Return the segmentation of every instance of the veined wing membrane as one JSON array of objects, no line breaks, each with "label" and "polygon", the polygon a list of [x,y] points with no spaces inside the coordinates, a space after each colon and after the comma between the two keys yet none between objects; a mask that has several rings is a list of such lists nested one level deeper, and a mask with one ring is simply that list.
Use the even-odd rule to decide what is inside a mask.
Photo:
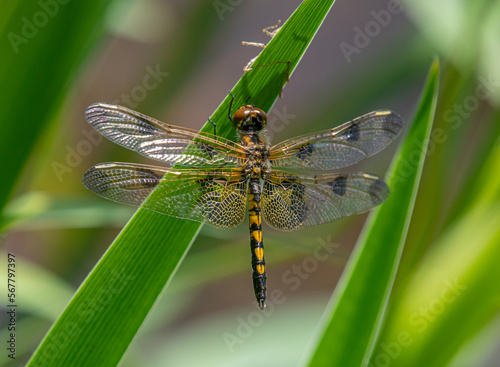
[{"label": "veined wing membrane", "polygon": [[232,228],[242,223],[246,210],[246,183],[244,174],[238,169],[223,168],[219,169],[173,169],[169,170],[154,166],[126,163],[102,163],[91,168],[84,174],[83,183],[90,190],[104,198],[129,205],[138,206],[163,214],[180,218],[206,223],[219,228]]},{"label": "veined wing membrane", "polygon": [[278,168],[306,168],[320,170],[328,170],[346,167],[354,164],[365,158],[375,154],[388,145],[402,130],[403,122],[400,116],[390,110],[378,110],[364,115],[344,124],[332,129],[304,135],[289,139],[272,147],[269,159],[272,166]]},{"label": "veined wing membrane", "polygon": [[124,147],[135,151],[147,157],[171,164],[176,164],[192,166],[213,165],[219,165],[234,166],[241,163],[245,156],[245,150],[238,144],[222,137],[215,137],[214,135],[185,128],[169,125],[127,108],[117,105],[102,103],[96,103],[87,108],[85,115],[89,124],[101,134],[110,140]]},{"label": "veined wing membrane", "polygon": [[384,202],[389,195],[389,190],[385,182],[378,177],[363,173],[328,174],[315,176],[308,176],[296,175],[282,171],[274,171],[268,180],[264,182],[262,197],[262,211],[265,221],[272,227],[280,230],[291,231],[306,227],[329,222],[339,218],[365,212]]}]

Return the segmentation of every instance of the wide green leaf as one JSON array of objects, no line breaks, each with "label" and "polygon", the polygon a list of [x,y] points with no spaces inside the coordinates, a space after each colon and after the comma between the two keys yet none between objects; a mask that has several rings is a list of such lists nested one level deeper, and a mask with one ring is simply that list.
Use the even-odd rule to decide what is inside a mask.
[{"label": "wide green leaf", "polygon": [[[120,360],[163,289],[175,272],[200,228],[200,224],[165,216],[146,210],[140,209],[121,232],[103,257],[81,286],[66,309],[53,326],[29,362],[28,366],[46,365],[55,366],[115,366]],[[307,0],[302,3],[256,60],[254,66],[264,65],[279,61],[279,63],[259,68],[245,74],[232,90],[235,97],[235,106],[243,105],[247,100],[266,111],[270,109],[281,91],[286,70],[293,71],[334,1]],[[217,135],[231,138],[235,136],[227,117],[230,101],[228,96],[210,118],[217,123]],[[202,130],[213,131],[213,125],[208,122]]]},{"label": "wide green leaf", "polygon": [[385,203],[372,212],[358,241],[341,279],[325,313],[315,349],[309,362],[310,366],[331,366],[354,367],[365,366],[369,360],[378,337],[403,248],[418,188],[425,157],[428,139],[432,126],[436,105],[438,87],[439,65],[437,59],[432,65],[416,116],[405,142],[396,156],[388,174],[388,183],[392,193]]}]

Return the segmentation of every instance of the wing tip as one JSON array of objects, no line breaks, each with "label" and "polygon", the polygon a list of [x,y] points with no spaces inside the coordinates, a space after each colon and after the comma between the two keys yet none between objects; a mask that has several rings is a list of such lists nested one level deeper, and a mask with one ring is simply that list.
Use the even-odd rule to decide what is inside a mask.
[{"label": "wing tip", "polygon": [[86,171],[82,177],[82,184],[89,190],[94,193],[101,196],[103,182],[99,181],[103,174],[104,170],[116,168],[120,168],[120,165],[115,162],[107,162],[103,163],[99,163],[91,167]]},{"label": "wing tip", "polygon": [[390,194],[390,190],[387,184],[384,179],[380,178],[381,177],[374,176],[374,179],[370,186],[369,191],[373,199],[373,201],[375,205],[379,205],[386,201],[388,198]]},{"label": "wing tip", "polygon": [[95,165],[90,168],[86,171],[82,177],[82,183],[86,189],[98,195],[99,195],[99,190],[97,190],[97,186],[95,185],[96,175],[97,171],[98,173],[99,167],[101,165]]},{"label": "wing tip", "polygon": [[381,178],[378,179],[382,182],[380,183],[381,189],[381,194],[382,202],[383,202],[389,197],[390,193],[390,189],[386,181]]},{"label": "wing tip", "polygon": [[378,176],[368,173],[364,172],[356,173],[352,174],[354,178],[357,176],[365,179],[367,191],[370,195],[372,199],[373,204],[376,206],[382,204],[388,198],[390,194],[390,190],[387,184],[384,179]]},{"label": "wing tip", "polygon": [[387,109],[382,109],[380,110],[376,110],[371,113],[375,116],[381,116],[384,120],[383,125],[383,129],[392,131],[397,136],[402,130],[404,126],[404,121],[402,117],[397,113],[391,110]]},{"label": "wing tip", "polygon": [[85,111],[85,117],[91,126],[93,126],[99,121],[99,117],[107,114],[107,111],[112,110],[120,110],[124,108],[115,104],[104,102],[96,102],[87,107]]}]

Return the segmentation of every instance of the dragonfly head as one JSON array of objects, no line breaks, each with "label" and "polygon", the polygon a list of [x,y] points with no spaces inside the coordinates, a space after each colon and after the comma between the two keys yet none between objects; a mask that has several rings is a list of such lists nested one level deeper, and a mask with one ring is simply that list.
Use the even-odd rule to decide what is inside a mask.
[{"label": "dragonfly head", "polygon": [[237,131],[242,133],[251,132],[258,132],[265,128],[267,124],[267,117],[266,113],[262,110],[251,105],[246,105],[239,108],[234,114],[232,118],[232,122],[233,126]]}]

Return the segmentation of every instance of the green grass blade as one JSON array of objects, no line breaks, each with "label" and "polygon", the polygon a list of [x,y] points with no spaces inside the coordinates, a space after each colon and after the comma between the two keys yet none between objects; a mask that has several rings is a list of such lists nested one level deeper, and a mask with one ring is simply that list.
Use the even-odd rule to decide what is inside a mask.
[{"label": "green grass blade", "polygon": [[[200,224],[157,214],[141,208],[123,230],[81,286],[66,309],[50,330],[28,364],[30,367],[43,365],[58,366],[115,366],[120,360],[163,289],[175,272],[200,228]],[[306,0],[298,8],[255,62],[257,66],[276,61],[290,61],[292,71],[295,67],[332,5],[334,1]],[[235,97],[235,106],[241,105],[250,97],[252,103],[268,112],[280,92],[286,65],[276,64],[246,73],[232,90]],[[227,116],[230,98],[226,98],[211,118],[217,123],[217,134],[226,137],[234,137]],[[211,132],[213,126],[208,122],[203,129]]]},{"label": "green grass blade", "polygon": [[102,23],[109,1],[66,2],[62,4],[56,1],[34,1],[30,2],[12,1],[0,16],[1,39],[0,44],[0,83],[3,87],[2,100],[2,113],[0,117],[0,125],[2,129],[0,136],[0,157],[10,157],[2,161],[2,179],[0,183],[0,210],[4,206],[13,190],[24,166],[38,139],[61,106],[64,94],[68,92],[69,81],[73,78],[85,55],[99,34],[97,25]]},{"label": "green grass blade", "polygon": [[[375,358],[387,360],[391,358],[391,366],[428,366],[435,367],[447,365],[460,348],[498,315],[500,292],[497,283],[491,280],[500,278],[500,269],[497,262],[500,257],[500,226],[500,176],[491,173],[500,165],[500,148],[494,146],[479,173],[479,178],[483,178],[482,186],[476,185],[475,199],[471,201],[471,205],[459,219],[455,220],[433,245],[416,271],[412,275],[393,306],[391,318],[384,327],[381,341],[374,354]],[[404,333],[406,343],[399,342]]]},{"label": "green grass blade", "polygon": [[[374,360],[391,360],[391,366],[400,367],[416,367],[424,366],[435,367],[446,366],[461,347],[498,314],[500,293],[497,282],[491,280],[500,278],[500,268],[497,261],[500,256],[500,228],[498,224],[500,220],[500,207],[498,201],[487,206],[479,206],[453,225],[442,237],[413,276],[393,311],[392,321],[374,354]],[[400,343],[403,334],[405,342]]]},{"label": "green grass blade", "polygon": [[373,212],[368,220],[326,312],[324,318],[323,329],[309,363],[310,366],[331,366],[354,367],[365,366],[369,360],[378,336],[396,273],[410,221],[425,157],[427,139],[430,133],[435,111],[438,87],[439,65],[436,59],[432,65],[418,111],[405,143],[395,158],[388,175],[388,183],[392,193],[387,201]]}]

